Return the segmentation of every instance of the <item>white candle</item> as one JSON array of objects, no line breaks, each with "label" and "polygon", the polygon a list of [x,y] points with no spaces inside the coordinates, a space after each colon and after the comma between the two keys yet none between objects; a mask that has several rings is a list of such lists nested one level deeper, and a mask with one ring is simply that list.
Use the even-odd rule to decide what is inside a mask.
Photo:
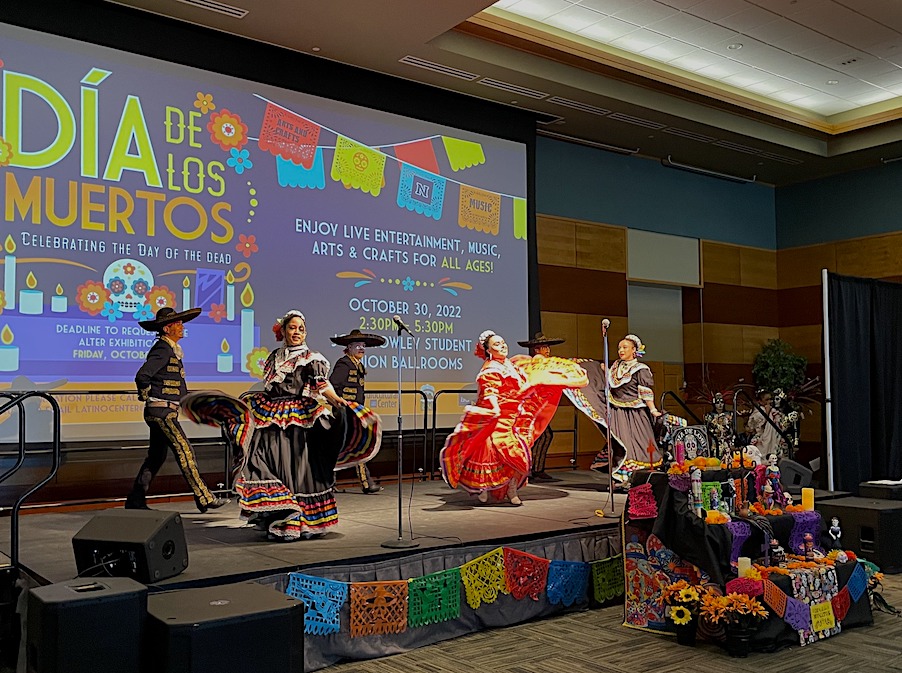
[{"label": "white candle", "polygon": [[751,561],[750,557],[743,557],[739,556],[738,561],[737,576],[741,578],[741,577],[745,577],[748,572],[751,568]]},{"label": "white candle", "polygon": [[51,311],[57,313],[66,313],[68,306],[68,302],[67,297],[63,295],[63,288],[58,283],[56,290],[56,294],[51,299]]},{"label": "white candle", "polygon": [[228,283],[226,286],[226,319],[232,322],[235,318],[235,288],[233,283]]},{"label": "white candle", "polygon": [[16,308],[16,257],[13,255],[6,255],[4,258],[4,286],[5,308],[11,310]]},{"label": "white candle", "polygon": [[19,347],[12,345],[13,339],[13,333],[6,324],[0,332],[0,371],[17,371],[19,367]]},{"label": "white candle", "polygon": [[43,313],[43,292],[39,290],[27,289],[19,290],[19,310],[20,314],[39,315]]},{"label": "white candle", "polygon": [[241,371],[248,372],[247,361],[247,357],[254,346],[254,310],[249,308],[245,308],[241,310],[240,323],[240,359]]},{"label": "white candle", "polygon": [[187,276],[183,280],[182,307],[183,311],[187,310],[191,308],[191,303],[190,282]]},{"label": "white candle", "polygon": [[232,372],[234,366],[232,353],[222,353],[217,356],[217,371],[223,373]]},{"label": "white candle", "polygon": [[228,343],[224,338],[221,343],[221,352],[217,357],[217,371],[220,372],[225,373],[233,371],[233,355],[229,352],[230,348]]}]

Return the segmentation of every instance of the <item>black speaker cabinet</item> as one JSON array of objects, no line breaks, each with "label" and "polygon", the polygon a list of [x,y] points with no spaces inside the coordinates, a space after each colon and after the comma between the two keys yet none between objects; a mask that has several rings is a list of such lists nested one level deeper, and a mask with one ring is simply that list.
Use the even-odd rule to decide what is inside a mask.
[{"label": "black speaker cabinet", "polygon": [[148,598],[148,618],[146,631],[145,670],[157,673],[208,673],[212,671],[275,670],[291,673],[303,673],[304,603],[262,584],[247,582],[222,586],[180,590],[153,594]]},{"label": "black speaker cabinet", "polygon": [[178,575],[188,567],[188,554],[181,517],[178,513],[153,510],[138,510],[112,509],[97,514],[74,536],[72,541],[77,569],[80,576],[113,576],[130,577],[145,584],[149,584]]},{"label": "black speaker cabinet", "polygon": [[130,578],[110,577],[101,579],[77,579],[32,589],[27,596],[26,647],[26,670],[30,673],[133,673],[140,670],[142,633],[147,611],[147,588]]},{"label": "black speaker cabinet", "polygon": [[838,499],[816,502],[816,509],[820,512],[825,524],[829,527],[832,516],[838,518],[842,532],[842,547],[850,550],[879,566],[884,573],[902,573],[902,501],[848,497]]},{"label": "black speaker cabinet", "polygon": [[860,482],[858,490],[859,496],[863,498],[894,500],[902,500],[902,482],[892,482],[888,483],[872,482]]}]

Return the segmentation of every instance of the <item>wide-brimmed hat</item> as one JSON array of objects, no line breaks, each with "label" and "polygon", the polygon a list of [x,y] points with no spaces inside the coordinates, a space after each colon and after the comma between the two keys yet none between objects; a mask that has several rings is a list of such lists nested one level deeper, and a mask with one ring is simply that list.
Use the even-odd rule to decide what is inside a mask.
[{"label": "wide-brimmed hat", "polygon": [[178,312],[174,309],[167,306],[158,310],[154,319],[152,320],[139,321],[139,325],[146,330],[156,332],[160,332],[164,326],[179,321],[185,323],[190,321],[199,316],[202,311],[202,308],[193,308]]},{"label": "wide-brimmed hat", "polygon": [[364,344],[365,347],[374,347],[383,345],[386,341],[384,337],[374,334],[364,333],[356,328],[347,334],[329,338],[333,343],[344,346],[359,342]]},{"label": "wide-brimmed hat", "polygon": [[565,342],[565,339],[561,338],[554,338],[546,337],[543,332],[537,332],[532,340],[520,341],[517,342],[520,346],[529,348],[539,346],[549,346],[558,345]]}]

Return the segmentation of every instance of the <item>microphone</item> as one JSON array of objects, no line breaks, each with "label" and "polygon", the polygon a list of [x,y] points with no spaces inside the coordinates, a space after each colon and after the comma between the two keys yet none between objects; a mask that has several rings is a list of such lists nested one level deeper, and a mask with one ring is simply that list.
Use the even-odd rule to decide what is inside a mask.
[{"label": "microphone", "polygon": [[602,328],[602,331],[603,335],[606,335],[607,331],[610,326],[610,320],[606,318],[604,319],[603,319],[601,324]]},{"label": "microphone", "polygon": [[409,335],[413,336],[408,326],[404,323],[399,315],[394,315],[392,318],[395,324],[399,331],[406,331]]}]

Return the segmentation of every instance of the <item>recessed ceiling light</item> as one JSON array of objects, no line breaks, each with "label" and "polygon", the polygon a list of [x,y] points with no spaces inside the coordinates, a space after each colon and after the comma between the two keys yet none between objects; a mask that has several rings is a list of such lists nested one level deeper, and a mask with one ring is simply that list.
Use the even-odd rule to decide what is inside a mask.
[{"label": "recessed ceiling light", "polygon": [[839,81],[837,80],[827,80],[826,83],[828,85],[835,85],[839,84]]},{"label": "recessed ceiling light", "polygon": [[317,46],[313,46],[315,47],[312,47],[312,51],[314,52],[318,52],[322,49],[321,48]]},{"label": "recessed ceiling light", "polygon": [[733,43],[727,46],[728,51],[729,50],[738,50],[742,48],[744,44],[740,43]]},{"label": "recessed ceiling light", "polygon": [[509,102],[513,105],[517,105],[518,103],[518,101],[517,100],[513,100]]}]

